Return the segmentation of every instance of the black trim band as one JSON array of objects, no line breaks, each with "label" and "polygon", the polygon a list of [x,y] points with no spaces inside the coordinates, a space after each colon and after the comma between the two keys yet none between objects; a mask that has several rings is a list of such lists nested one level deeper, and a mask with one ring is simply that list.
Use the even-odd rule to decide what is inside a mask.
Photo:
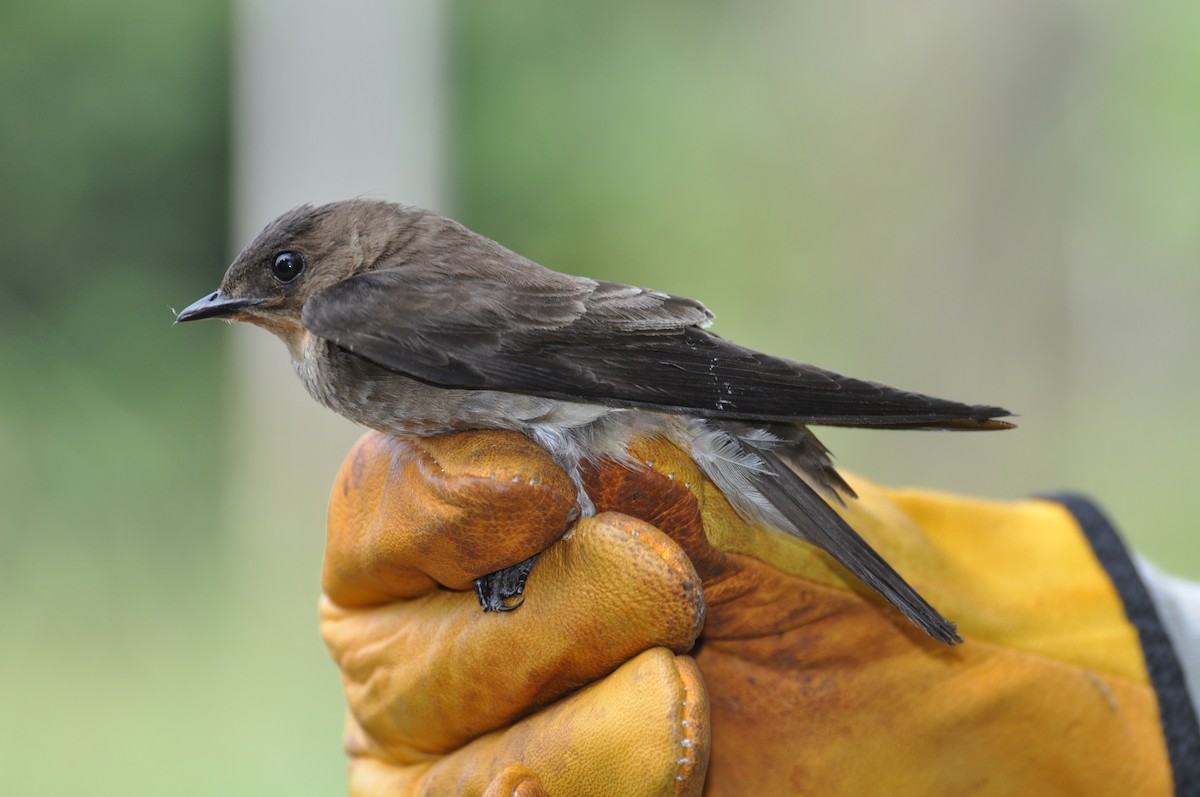
[{"label": "black trim band", "polygon": [[1157,695],[1162,726],[1174,779],[1175,794],[1179,797],[1197,797],[1200,793],[1200,729],[1178,658],[1145,585],[1121,539],[1109,520],[1091,500],[1077,494],[1055,493],[1043,497],[1061,504],[1072,513],[1101,563],[1108,573],[1123,602],[1126,616],[1138,632],[1151,684]]}]

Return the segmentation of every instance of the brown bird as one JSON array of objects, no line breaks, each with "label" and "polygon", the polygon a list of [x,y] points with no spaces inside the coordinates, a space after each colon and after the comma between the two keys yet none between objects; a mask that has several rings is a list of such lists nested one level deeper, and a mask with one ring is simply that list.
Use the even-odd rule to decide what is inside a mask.
[{"label": "brown bird", "polygon": [[[353,200],[293,209],[267,226],[236,258],[216,291],[179,312],[177,322],[216,317],[257,324],[284,340],[300,380],[317,401],[360,424],[394,435],[425,436],[471,429],[508,429],[523,432],[546,449],[574,480],[584,514],[594,511],[582,483],[581,464],[607,458],[638,468],[626,452],[626,443],[638,436],[663,436],[687,451],[744,518],[800,537],[818,545],[930,635],[948,644],[961,641],[954,627],[919,595],[829,505],[855,496],[806,424],[886,428],[987,430],[1010,428],[1004,408],[961,404],[881,385],[747,349],[705,331],[714,317],[702,303],[661,292],[553,272],[434,212],[380,201]],[[484,610],[512,608],[505,601],[520,594],[533,559],[478,581],[477,588]]]}]

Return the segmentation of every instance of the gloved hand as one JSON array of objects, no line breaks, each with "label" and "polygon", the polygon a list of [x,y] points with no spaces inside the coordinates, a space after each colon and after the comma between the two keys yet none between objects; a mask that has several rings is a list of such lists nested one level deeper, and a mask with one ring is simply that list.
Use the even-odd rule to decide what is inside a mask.
[{"label": "gloved hand", "polygon": [[[690,650],[704,620],[699,582],[684,553],[657,529],[627,516],[607,514],[578,521],[574,486],[541,449],[519,434],[480,431],[411,442],[368,433],[348,458],[332,492],[321,629],[342,673],[350,711],[345,745],[352,757],[350,780],[353,795],[460,794],[478,795],[700,794],[708,749],[706,696],[693,659],[675,654]],[[471,586],[474,579],[542,551],[518,611],[483,614]]]},{"label": "gloved hand", "polygon": [[[860,499],[845,509],[850,523],[944,614],[959,621],[965,644],[951,649],[924,636],[817,549],[793,537],[745,524],[683,453],[660,440],[638,441],[631,453],[647,470],[608,465],[587,474],[597,517],[575,520],[574,487],[543,451],[516,433],[476,432],[410,442],[368,433],[349,456],[332,492],[321,629],[343,675],[350,711],[351,794],[708,795],[1041,793],[1170,794],[1170,780],[1157,711],[1133,629],[1124,618],[1119,599],[1064,509],[1045,500],[1001,505],[918,492],[885,491],[853,478]],[[481,613],[471,588],[473,579],[542,551],[517,612]]]}]

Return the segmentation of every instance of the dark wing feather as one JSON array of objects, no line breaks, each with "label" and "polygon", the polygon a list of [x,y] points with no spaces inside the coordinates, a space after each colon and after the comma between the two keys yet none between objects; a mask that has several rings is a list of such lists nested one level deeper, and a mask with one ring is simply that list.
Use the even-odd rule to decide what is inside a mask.
[{"label": "dark wing feather", "polygon": [[753,474],[752,485],[789,520],[804,538],[823,549],[865,584],[877,592],[932,637],[948,644],[961,643],[955,624],[945,618],[925,600],[839,515],[803,480],[787,467],[773,451],[742,439],[741,444],[755,453],[765,464],[767,472]]},{"label": "dark wing feather", "polygon": [[712,315],[699,302],[643,289],[562,275],[527,261],[514,261],[484,270],[415,263],[351,277],[310,298],[303,309],[303,323],[311,332],[382,366],[440,386],[518,392],[614,406],[647,408],[714,418],[900,428],[1007,428],[1009,424],[994,419],[1010,413],[997,407],[967,405],[900,390],[752,351],[703,331]]}]

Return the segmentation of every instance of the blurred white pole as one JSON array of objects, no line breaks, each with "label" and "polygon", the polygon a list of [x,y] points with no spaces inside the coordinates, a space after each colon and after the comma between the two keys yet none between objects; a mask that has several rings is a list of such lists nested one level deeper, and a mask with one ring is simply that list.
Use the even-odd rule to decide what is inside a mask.
[{"label": "blurred white pole", "polygon": [[[317,2],[237,0],[234,20],[234,252],[276,215],[299,204],[370,195],[447,211],[446,5],[436,0],[321,0]],[[322,546],[326,500],[337,468],[360,430],[317,405],[302,390],[280,342],[261,330],[236,328],[227,494],[237,556],[252,584],[263,571],[286,569],[290,561],[301,565],[312,595],[316,590],[316,561]]]}]

